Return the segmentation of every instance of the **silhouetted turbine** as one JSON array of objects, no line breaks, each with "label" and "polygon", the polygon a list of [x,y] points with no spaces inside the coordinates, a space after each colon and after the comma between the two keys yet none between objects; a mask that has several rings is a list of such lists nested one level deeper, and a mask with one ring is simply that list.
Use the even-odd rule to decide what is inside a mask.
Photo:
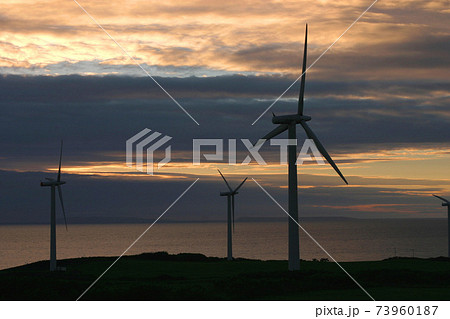
[{"label": "silhouetted turbine", "polygon": [[227,260],[233,260],[232,253],[232,229],[234,233],[235,213],[234,195],[238,194],[238,189],[244,184],[247,179],[246,177],[234,190],[230,186],[225,178],[219,169],[218,171],[225,182],[229,190],[228,192],[221,192],[219,196],[227,196],[227,213],[228,211],[227,218],[227,228],[228,232],[227,247]]},{"label": "silhouetted turbine", "polygon": [[59,164],[57,179],[46,178],[47,181],[43,182],[41,180],[41,187],[51,187],[51,221],[50,244],[50,271],[54,271],[57,270],[56,249],[56,217],[55,208],[56,204],[55,193],[55,188],[57,188],[64,218],[66,230],[67,230],[67,224],[65,212],[62,195],[61,185],[65,184],[67,182],[61,180],[61,167],[62,157],[63,141],[61,141],[60,157]]},{"label": "silhouetted turbine", "polygon": [[450,202],[446,199],[442,197],[436,195],[432,195],[435,197],[443,201],[442,206],[447,206],[448,212],[448,257],[450,257]]},{"label": "silhouetted turbine", "polygon": [[[288,137],[291,141],[296,139],[296,125],[300,124],[305,131],[308,138],[313,140],[316,146],[320,152],[343,180],[347,185],[348,183],[322,144],[306,122],[312,118],[303,114],[304,102],[304,94],[306,73],[307,41],[308,25],[306,25],[304,49],[301,83],[299,95],[297,113],[291,115],[273,116],[272,121],[273,124],[278,124],[280,125],[263,137],[262,140],[268,140],[273,138],[285,131],[288,130]],[[299,234],[299,228],[296,222],[298,222],[298,191],[296,158],[297,156],[297,145],[288,145],[288,159],[289,199],[289,205],[288,209],[289,215],[293,218],[289,218],[288,230],[289,234],[289,245],[288,266],[289,270],[296,270],[300,269]]]}]

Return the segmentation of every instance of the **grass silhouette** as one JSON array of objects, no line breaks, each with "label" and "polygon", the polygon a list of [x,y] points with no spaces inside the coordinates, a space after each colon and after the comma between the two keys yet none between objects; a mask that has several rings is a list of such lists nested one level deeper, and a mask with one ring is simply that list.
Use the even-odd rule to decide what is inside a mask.
[{"label": "grass silhouette", "polygon": [[[316,261],[301,261],[301,271],[293,272],[287,271],[287,261],[266,261],[239,259],[230,262],[222,258],[209,257],[199,254],[183,254],[171,255],[164,252],[158,252],[124,257],[113,267],[83,296],[82,300],[369,300],[368,296],[361,290],[332,262]],[[441,257],[430,259],[406,258],[393,258],[381,261],[361,262],[345,262],[340,264],[377,300],[450,300],[450,259]],[[114,261],[116,257],[91,257],[61,260],[57,265],[67,267],[67,272],[48,272],[49,265],[48,260],[0,271],[0,300],[74,300]]]}]

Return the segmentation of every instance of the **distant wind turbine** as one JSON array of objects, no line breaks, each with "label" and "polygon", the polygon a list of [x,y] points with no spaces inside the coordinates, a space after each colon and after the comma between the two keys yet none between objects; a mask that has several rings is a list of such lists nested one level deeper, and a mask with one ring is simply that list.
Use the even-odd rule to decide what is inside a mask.
[{"label": "distant wind turbine", "polygon": [[[316,146],[320,152],[343,180],[347,185],[348,183],[324,147],[310,128],[306,122],[311,120],[311,117],[303,114],[305,81],[306,75],[307,41],[308,25],[306,25],[304,49],[301,83],[298,104],[297,114],[277,116],[273,115],[272,124],[278,124],[280,125],[263,137],[262,140],[268,140],[273,138],[285,131],[288,130],[288,138],[292,140],[296,140],[296,125],[300,124],[305,131],[308,138],[313,140]],[[298,191],[296,157],[297,157],[297,145],[288,145],[288,167],[289,191],[288,195],[289,199],[289,204],[288,211],[290,216],[288,224],[289,242],[288,266],[291,271],[300,269],[299,234],[299,228],[296,222],[298,222]]]},{"label": "distant wind turbine", "polygon": [[41,187],[51,187],[51,213],[50,252],[50,271],[54,271],[57,270],[56,251],[56,217],[55,208],[56,204],[55,195],[55,188],[57,188],[64,218],[66,230],[67,230],[67,224],[65,212],[62,195],[61,185],[65,184],[67,182],[61,180],[61,165],[62,159],[63,141],[61,141],[60,157],[59,164],[57,179],[46,178],[46,181],[42,182],[41,180]]},{"label": "distant wind turbine", "polygon": [[225,178],[219,169],[218,171],[225,182],[229,190],[228,192],[221,192],[219,196],[227,196],[228,210],[227,224],[228,230],[227,260],[233,260],[232,253],[232,229],[234,233],[235,213],[234,195],[238,194],[238,189],[244,184],[247,179],[246,178],[233,190],[230,186]]},{"label": "distant wind turbine", "polygon": [[443,201],[442,206],[447,206],[448,210],[448,257],[450,257],[450,202],[446,199],[442,197],[436,195],[432,195],[435,197]]}]

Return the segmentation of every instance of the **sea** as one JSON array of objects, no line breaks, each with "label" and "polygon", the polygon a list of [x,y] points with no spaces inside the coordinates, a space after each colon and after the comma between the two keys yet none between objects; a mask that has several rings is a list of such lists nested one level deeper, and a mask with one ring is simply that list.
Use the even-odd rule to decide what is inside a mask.
[{"label": "sea", "polygon": [[[327,258],[331,260],[330,255],[337,261],[367,261],[380,260],[396,256],[428,258],[447,255],[447,219],[358,219],[300,221],[300,251],[301,259],[307,260]],[[223,222],[199,223],[157,223],[149,229],[150,224],[80,224],[70,225],[67,231],[63,225],[57,225],[57,259],[95,256],[119,256],[127,250],[126,255],[164,251],[172,254],[183,253],[199,253],[208,256],[225,257],[227,252],[227,224]],[[233,257],[266,260],[287,260],[288,242],[287,221],[278,222],[237,222],[233,235]],[[49,225],[1,225],[0,230],[0,269],[3,269],[49,259],[50,231]]]}]

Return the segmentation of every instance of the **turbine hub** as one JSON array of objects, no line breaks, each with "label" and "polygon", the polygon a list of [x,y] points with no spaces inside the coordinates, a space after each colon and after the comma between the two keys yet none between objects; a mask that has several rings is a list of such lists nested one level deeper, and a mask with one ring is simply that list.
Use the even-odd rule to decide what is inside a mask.
[{"label": "turbine hub", "polygon": [[49,186],[57,186],[65,184],[67,182],[63,181],[50,180],[48,181],[41,181],[40,186],[44,187]]},{"label": "turbine hub", "polygon": [[303,121],[310,121],[312,117],[308,116],[301,115],[295,114],[291,115],[287,115],[275,116],[272,118],[272,123],[275,124],[290,124],[295,123],[297,124]]}]

